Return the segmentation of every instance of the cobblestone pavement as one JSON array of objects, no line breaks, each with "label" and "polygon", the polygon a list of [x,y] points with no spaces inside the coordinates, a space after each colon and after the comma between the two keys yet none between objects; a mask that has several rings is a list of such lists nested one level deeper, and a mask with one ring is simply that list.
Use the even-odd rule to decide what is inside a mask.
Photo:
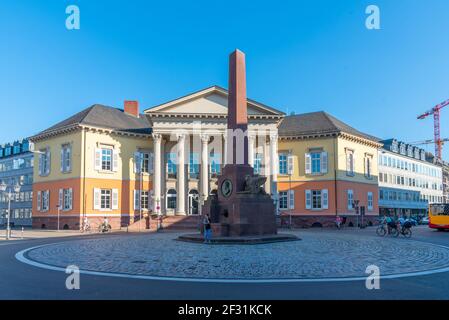
[{"label": "cobblestone pavement", "polygon": [[141,235],[121,235],[96,239],[75,240],[34,249],[28,252],[28,258],[41,263],[61,267],[65,267],[73,264],[84,270],[154,276],[171,277],[234,279],[304,279],[366,276],[365,271],[368,265],[378,265],[382,275],[398,274],[431,270],[449,266],[449,248],[403,238],[376,237],[370,235],[376,231],[372,228],[369,234],[328,232],[309,230],[294,231],[302,240],[301,241],[255,245],[208,245],[180,242],[175,240],[180,233],[157,233]]}]

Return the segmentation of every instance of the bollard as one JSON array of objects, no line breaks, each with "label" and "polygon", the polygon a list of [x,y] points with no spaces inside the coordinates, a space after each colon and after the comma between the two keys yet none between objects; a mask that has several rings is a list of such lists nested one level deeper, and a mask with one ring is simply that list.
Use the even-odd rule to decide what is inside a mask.
[{"label": "bollard", "polygon": [[23,236],[24,228],[22,225],[21,232],[21,238],[23,241]]}]

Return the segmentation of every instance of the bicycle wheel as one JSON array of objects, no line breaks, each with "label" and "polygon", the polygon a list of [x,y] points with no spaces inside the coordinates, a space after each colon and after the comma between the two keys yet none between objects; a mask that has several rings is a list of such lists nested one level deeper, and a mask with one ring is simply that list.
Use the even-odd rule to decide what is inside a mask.
[{"label": "bicycle wheel", "polygon": [[391,231],[391,236],[396,237],[398,237],[400,232],[398,229],[399,228],[392,228]]},{"label": "bicycle wheel", "polygon": [[377,228],[376,233],[377,235],[382,237],[386,235],[387,231],[386,230],[383,226],[381,226]]},{"label": "bicycle wheel", "polygon": [[408,228],[404,230],[403,233],[404,237],[409,238],[412,236],[412,232],[410,228]]}]

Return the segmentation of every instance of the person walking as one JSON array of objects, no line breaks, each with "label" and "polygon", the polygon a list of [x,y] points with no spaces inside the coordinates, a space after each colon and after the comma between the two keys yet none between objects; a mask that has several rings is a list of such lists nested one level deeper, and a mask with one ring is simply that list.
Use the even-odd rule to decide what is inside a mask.
[{"label": "person walking", "polygon": [[204,238],[204,243],[211,243],[212,234],[210,216],[209,218],[209,214],[206,214],[203,219],[203,223],[204,231],[203,230]]}]

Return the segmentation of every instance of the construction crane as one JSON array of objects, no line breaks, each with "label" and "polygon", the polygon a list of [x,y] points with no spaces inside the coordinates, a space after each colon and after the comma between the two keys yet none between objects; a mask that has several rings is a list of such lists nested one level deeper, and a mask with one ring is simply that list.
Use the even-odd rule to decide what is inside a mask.
[{"label": "construction crane", "polygon": [[[434,140],[430,139],[428,140],[420,141],[410,142],[409,144],[414,146],[421,145],[434,144],[435,142]],[[449,142],[449,138],[440,139],[440,140],[443,146],[445,142]]]},{"label": "construction crane", "polygon": [[440,137],[440,110],[446,106],[449,105],[449,99],[445,101],[435,106],[435,107],[421,115],[416,118],[420,119],[424,119],[431,115],[433,115],[434,119],[434,135],[435,151],[435,155],[438,159],[442,160],[442,150],[443,142]]}]

